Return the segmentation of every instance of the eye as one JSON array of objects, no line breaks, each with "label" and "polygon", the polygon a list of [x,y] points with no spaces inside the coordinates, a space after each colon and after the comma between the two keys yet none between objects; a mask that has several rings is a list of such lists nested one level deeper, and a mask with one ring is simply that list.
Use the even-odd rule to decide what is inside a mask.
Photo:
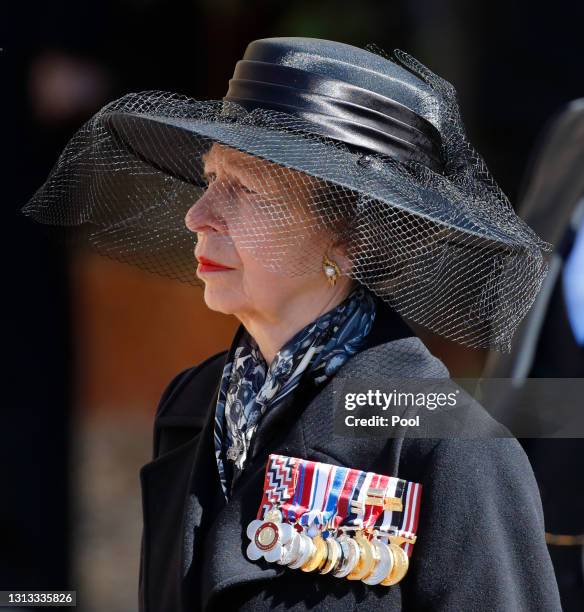
[{"label": "eye", "polygon": [[211,172],[204,174],[202,178],[204,183],[208,186],[216,180],[216,174],[212,172]]},{"label": "eye", "polygon": [[240,188],[246,193],[250,194],[257,195],[257,192],[253,190],[250,189],[244,185],[240,183]]}]

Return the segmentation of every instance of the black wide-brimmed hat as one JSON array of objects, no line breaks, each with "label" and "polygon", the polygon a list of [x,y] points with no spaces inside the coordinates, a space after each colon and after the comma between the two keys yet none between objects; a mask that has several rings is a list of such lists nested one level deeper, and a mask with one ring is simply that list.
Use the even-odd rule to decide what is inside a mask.
[{"label": "black wide-brimmed hat", "polygon": [[[229,240],[258,257],[269,269],[295,275],[313,271],[323,256],[319,233],[341,243],[351,263],[345,272],[394,306],[401,314],[438,333],[466,345],[508,350],[513,332],[533,302],[547,269],[542,253],[548,246],[520,219],[465,136],[454,88],[406,53],[395,51],[392,57],[336,42],[306,38],[271,38],[250,42],[222,100],[200,101],[170,93],[153,91],[126,95],[102,108],[70,141],[47,180],[22,211],[42,223],[67,228],[104,254],[197,285],[193,248],[197,237],[186,228],[183,218],[191,206],[214,204]],[[253,185],[223,179],[209,182],[208,153],[214,145],[244,168]]]}]

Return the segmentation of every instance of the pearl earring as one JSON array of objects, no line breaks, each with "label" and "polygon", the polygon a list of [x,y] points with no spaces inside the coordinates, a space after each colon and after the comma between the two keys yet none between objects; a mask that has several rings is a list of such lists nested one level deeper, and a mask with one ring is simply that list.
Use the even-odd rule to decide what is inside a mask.
[{"label": "pearl earring", "polygon": [[325,253],[322,264],[324,273],[331,287],[334,286],[341,273],[340,269],[336,263],[328,258]]}]

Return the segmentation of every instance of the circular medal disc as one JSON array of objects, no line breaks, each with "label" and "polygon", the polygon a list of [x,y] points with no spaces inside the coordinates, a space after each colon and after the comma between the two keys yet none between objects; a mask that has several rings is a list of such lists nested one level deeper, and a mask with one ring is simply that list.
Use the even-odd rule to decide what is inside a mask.
[{"label": "circular medal disc", "polygon": [[359,561],[353,571],[348,574],[347,578],[351,580],[361,580],[372,572],[378,560],[377,551],[373,548],[368,540],[361,534],[356,534],[355,539],[360,549],[360,556]]},{"label": "circular medal disc", "polygon": [[386,578],[392,569],[393,563],[393,554],[388,546],[379,540],[375,540],[371,542],[372,546],[376,549],[379,556],[379,561],[371,574],[361,580],[368,585],[376,585]]},{"label": "circular medal disc", "polygon": [[[263,536],[264,530],[267,532],[270,529],[275,529],[276,533],[275,542],[269,541],[269,548],[264,550],[263,555],[267,562],[275,562],[281,558],[282,551],[282,547],[288,544],[295,532],[294,528],[289,523],[277,523],[267,522],[265,525],[270,527],[261,526],[256,535],[256,540],[260,540]],[[265,537],[266,543],[270,539],[271,534],[267,533]],[[260,548],[259,544],[255,544]]]},{"label": "circular medal disc", "polygon": [[332,569],[337,563],[341,555],[341,548],[338,542],[331,535],[326,539],[327,551],[327,557],[325,562],[320,570],[320,573],[323,574],[329,573]]},{"label": "circular medal disc", "polygon": [[305,564],[315,551],[315,546],[311,538],[304,533],[300,533],[301,542],[300,543],[300,551],[297,559],[287,565],[293,569],[298,569]]},{"label": "circular medal disc", "polygon": [[347,545],[343,546],[339,538],[334,537],[336,542],[337,542],[339,550],[339,555],[336,562],[332,565],[330,573],[334,575],[334,573],[338,571],[342,567],[345,562],[345,556],[347,553]]},{"label": "circular medal disc", "polygon": [[391,542],[389,546],[393,556],[393,566],[388,575],[379,583],[384,586],[391,586],[396,584],[401,581],[406,574],[409,566],[409,559],[405,551],[399,546]]},{"label": "circular medal disc", "polygon": [[287,565],[291,563],[297,559],[299,555],[300,551],[300,545],[302,540],[298,532],[294,531],[290,540],[286,545],[282,547],[282,553],[280,558],[276,563],[283,565]]},{"label": "circular medal disc", "polygon": [[309,572],[316,570],[323,562],[327,555],[327,547],[325,541],[320,534],[313,538],[313,542],[315,546],[315,552],[301,568],[302,571]]},{"label": "circular medal disc", "polygon": [[355,540],[344,534],[339,540],[339,543],[343,551],[343,558],[338,568],[333,571],[333,575],[338,578],[344,578],[354,569],[358,562],[360,555],[360,550],[358,545]]},{"label": "circular medal disc", "polygon": [[278,525],[270,521],[266,521],[258,528],[254,536],[254,541],[259,550],[264,551],[268,551],[274,548],[279,539],[279,532]]}]

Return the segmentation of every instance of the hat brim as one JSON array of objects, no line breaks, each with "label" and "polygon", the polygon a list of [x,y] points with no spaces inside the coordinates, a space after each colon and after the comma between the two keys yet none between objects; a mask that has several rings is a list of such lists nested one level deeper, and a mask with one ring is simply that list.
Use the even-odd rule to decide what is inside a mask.
[{"label": "hat brim", "polygon": [[[453,205],[444,195],[412,181],[411,176],[397,163],[377,158],[374,163],[363,163],[363,153],[354,151],[329,139],[309,137],[247,123],[233,123],[190,118],[170,117],[150,114],[114,111],[103,116],[103,123],[117,141],[138,158],[162,172],[189,183],[201,184],[201,159],[194,152],[201,149],[194,144],[202,138],[218,142],[241,151],[336,184],[355,191],[395,208],[422,218],[447,230],[451,240],[456,240],[457,233],[477,239],[476,246],[501,251],[517,251],[524,247],[533,248],[532,236],[524,242],[516,232],[509,234],[481,219],[471,217],[465,209]],[[303,138],[302,147],[298,146],[299,138]]]},{"label": "hat brim", "polygon": [[[478,156],[462,137],[457,140],[446,130],[446,164],[442,174],[424,165],[364,151],[318,131],[317,121],[265,108],[249,109],[219,100],[202,102],[163,91],[128,95],[107,105],[86,123],[68,143],[44,184],[22,211],[36,221],[58,229],[107,256],[171,278],[194,284],[194,251],[199,237],[186,222],[207,211],[204,206],[191,210],[199,201],[221,204],[219,220],[225,222],[239,252],[257,256],[270,271],[292,276],[318,270],[321,263],[325,238],[337,237],[346,249],[350,265],[349,276],[392,305],[401,314],[439,334],[464,344],[507,350],[511,333],[529,308],[545,274],[542,242],[517,216]],[[252,205],[241,218],[236,181],[221,182],[208,191],[203,165],[204,154],[214,142],[236,149],[258,160],[269,187],[274,176],[283,196],[251,198]],[[294,198],[286,198],[285,189],[296,195],[295,188],[302,190],[314,218],[294,218]],[[313,177],[328,184],[319,186],[305,178]],[[299,176],[281,171],[282,167],[297,171]],[[325,231],[324,236],[314,236],[314,229]]]}]

